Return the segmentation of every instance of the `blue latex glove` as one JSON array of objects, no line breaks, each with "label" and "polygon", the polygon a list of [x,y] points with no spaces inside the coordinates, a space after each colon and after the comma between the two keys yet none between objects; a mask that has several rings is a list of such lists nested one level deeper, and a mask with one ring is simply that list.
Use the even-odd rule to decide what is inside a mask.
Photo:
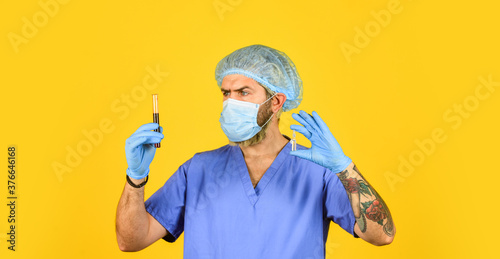
[{"label": "blue latex glove", "polygon": [[151,131],[158,128],[158,123],[148,123],[139,127],[126,141],[125,147],[126,159],[128,164],[127,175],[135,179],[141,179],[145,177],[149,174],[149,167],[154,157],[156,149],[153,143],[158,143],[165,137],[162,133],[163,129],[164,128],[160,127],[160,132]]},{"label": "blue latex glove", "polygon": [[340,146],[324,122],[315,111],[312,112],[312,116],[301,110],[298,115],[295,113],[291,116],[303,126],[295,125],[291,125],[291,129],[296,131],[302,134],[311,141],[311,149],[291,151],[290,154],[305,159],[309,160],[327,168],[336,173],[343,171],[353,161],[344,154]]}]

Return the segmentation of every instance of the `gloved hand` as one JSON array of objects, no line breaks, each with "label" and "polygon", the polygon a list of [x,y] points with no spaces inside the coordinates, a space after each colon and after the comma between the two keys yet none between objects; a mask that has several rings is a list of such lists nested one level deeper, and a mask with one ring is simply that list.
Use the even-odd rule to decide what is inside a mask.
[{"label": "gloved hand", "polygon": [[153,143],[158,143],[165,137],[162,133],[163,129],[161,126],[159,132],[150,131],[158,128],[158,123],[148,123],[139,127],[126,141],[125,147],[126,159],[128,164],[127,175],[132,178],[137,179],[141,179],[147,176],[149,172],[149,167],[154,157],[156,149]]},{"label": "gloved hand", "polygon": [[344,170],[353,161],[344,154],[339,144],[330,131],[327,126],[315,111],[312,112],[312,116],[301,110],[299,114],[293,113],[292,117],[304,126],[295,125],[291,125],[291,129],[300,133],[310,140],[312,145],[310,149],[291,151],[290,154],[316,163],[329,169],[334,173],[338,173]]}]

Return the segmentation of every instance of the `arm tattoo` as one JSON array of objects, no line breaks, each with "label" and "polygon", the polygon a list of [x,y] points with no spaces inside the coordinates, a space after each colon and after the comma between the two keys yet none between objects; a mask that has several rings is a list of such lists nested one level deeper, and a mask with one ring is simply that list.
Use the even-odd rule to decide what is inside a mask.
[{"label": "arm tattoo", "polygon": [[369,185],[369,184],[359,172],[355,164],[351,172],[347,169],[337,174],[337,175],[345,188],[352,206],[355,218],[361,231],[364,233],[367,229],[366,219],[376,222],[383,227],[384,232],[389,236],[394,236],[394,227],[392,218],[388,208],[383,200],[373,187]]}]

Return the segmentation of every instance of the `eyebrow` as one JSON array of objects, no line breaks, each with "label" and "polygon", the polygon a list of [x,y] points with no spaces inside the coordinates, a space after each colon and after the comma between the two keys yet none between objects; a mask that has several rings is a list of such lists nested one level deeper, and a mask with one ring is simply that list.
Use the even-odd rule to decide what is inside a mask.
[{"label": "eyebrow", "polygon": [[[244,86],[238,89],[236,89],[233,91],[240,92],[238,91],[243,91],[243,90],[248,88],[251,89],[249,86]],[[224,92],[230,92],[230,90],[221,88],[221,91]]]}]

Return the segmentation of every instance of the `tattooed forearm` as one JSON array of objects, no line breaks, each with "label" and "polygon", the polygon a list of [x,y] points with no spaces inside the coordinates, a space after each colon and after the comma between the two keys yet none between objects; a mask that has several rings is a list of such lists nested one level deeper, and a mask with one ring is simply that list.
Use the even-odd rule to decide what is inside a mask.
[{"label": "tattooed forearm", "polygon": [[339,173],[337,175],[344,186],[351,204],[356,220],[361,231],[364,233],[368,230],[366,219],[375,222],[382,227],[385,234],[391,237],[394,235],[394,224],[389,209],[381,197],[375,190],[364,178],[360,173],[355,164],[352,168],[350,167]]}]

